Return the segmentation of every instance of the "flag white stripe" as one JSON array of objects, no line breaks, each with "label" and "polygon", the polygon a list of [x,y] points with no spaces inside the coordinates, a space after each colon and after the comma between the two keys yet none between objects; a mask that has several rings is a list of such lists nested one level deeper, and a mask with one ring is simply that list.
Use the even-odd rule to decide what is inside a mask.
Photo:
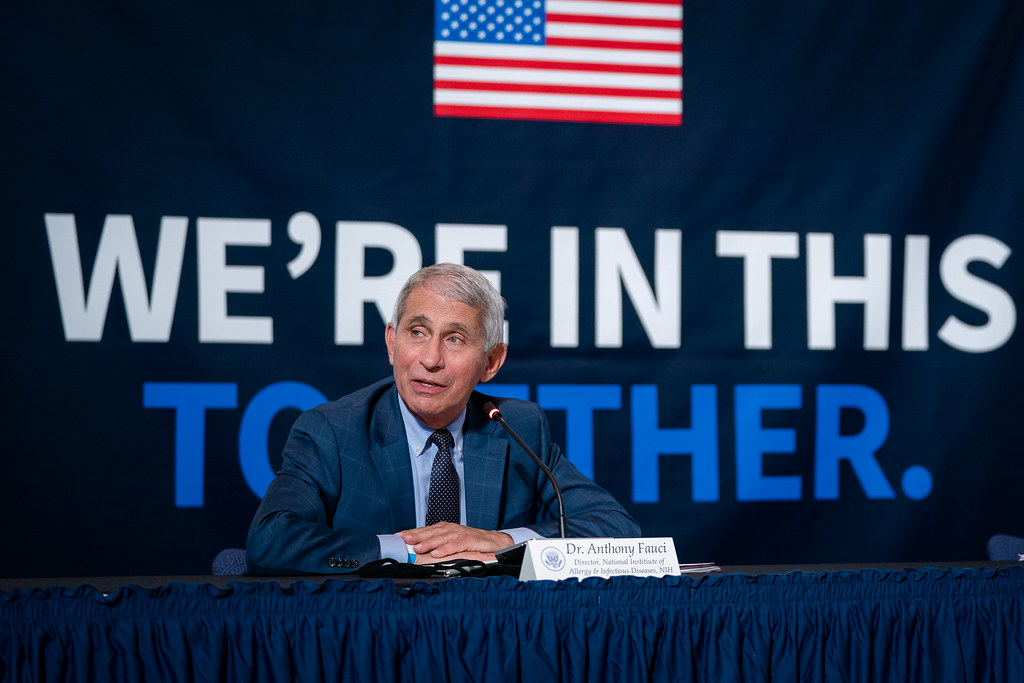
[{"label": "flag white stripe", "polygon": [[638,3],[593,2],[570,0],[546,0],[546,13],[551,14],[566,14],[596,16],[682,20],[682,6]]},{"label": "flag white stripe", "polygon": [[560,70],[552,69],[531,69],[467,66],[438,65],[434,66],[434,79],[440,81],[484,82],[606,87],[616,87],[672,91],[681,90],[682,80],[680,76],[662,76],[658,75]]},{"label": "flag white stripe", "polygon": [[672,43],[681,44],[682,38],[682,30],[676,29],[637,27],[623,27],[594,24],[585,24],[554,22],[549,22],[546,29],[547,37],[596,39],[658,43]]},{"label": "flag white stripe", "polygon": [[435,41],[435,56],[454,56],[499,59],[554,61],[573,63],[617,64],[639,66],[653,66],[682,67],[682,52],[563,47],[513,45],[448,41]]},{"label": "flag white stripe", "polygon": [[501,107],[512,108],[549,109],[560,109],[567,110],[667,114],[682,114],[682,100],[632,97],[605,97],[599,96],[501,92],[437,89],[434,94],[434,103],[440,105]]}]

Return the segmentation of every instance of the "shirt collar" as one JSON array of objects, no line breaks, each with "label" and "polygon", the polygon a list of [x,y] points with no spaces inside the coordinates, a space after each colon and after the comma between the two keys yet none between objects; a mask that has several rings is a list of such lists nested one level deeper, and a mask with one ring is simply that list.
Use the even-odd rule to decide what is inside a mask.
[{"label": "shirt collar", "polygon": [[[423,454],[432,443],[428,443],[429,438],[435,430],[422,424],[408,409],[399,395],[398,401],[404,424],[408,442],[413,452],[417,457]],[[467,411],[464,407],[462,412],[446,427],[453,437],[456,453],[462,454],[463,427]]]}]

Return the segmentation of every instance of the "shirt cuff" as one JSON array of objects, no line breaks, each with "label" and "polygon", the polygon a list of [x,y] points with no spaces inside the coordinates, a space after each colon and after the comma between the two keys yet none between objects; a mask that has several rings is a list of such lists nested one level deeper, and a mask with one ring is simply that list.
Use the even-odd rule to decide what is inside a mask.
[{"label": "shirt cuff", "polygon": [[399,561],[405,563],[409,561],[409,554],[406,543],[400,536],[392,534],[383,534],[377,535],[380,545],[381,559],[387,558]]},{"label": "shirt cuff", "polygon": [[513,541],[513,545],[529,540],[543,538],[542,535],[531,529],[524,527],[518,527],[520,528],[502,529],[500,531],[510,536]]}]

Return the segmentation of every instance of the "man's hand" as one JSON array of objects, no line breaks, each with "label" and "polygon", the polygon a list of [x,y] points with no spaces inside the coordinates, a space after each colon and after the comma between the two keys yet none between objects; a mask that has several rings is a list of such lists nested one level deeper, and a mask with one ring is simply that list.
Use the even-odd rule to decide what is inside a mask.
[{"label": "man's hand", "polygon": [[507,534],[497,531],[488,531],[464,526],[448,522],[440,522],[429,526],[398,532],[399,536],[412,547],[417,556],[417,564],[432,563],[455,559],[470,559],[484,561],[495,561],[494,552],[513,544],[512,538]]}]

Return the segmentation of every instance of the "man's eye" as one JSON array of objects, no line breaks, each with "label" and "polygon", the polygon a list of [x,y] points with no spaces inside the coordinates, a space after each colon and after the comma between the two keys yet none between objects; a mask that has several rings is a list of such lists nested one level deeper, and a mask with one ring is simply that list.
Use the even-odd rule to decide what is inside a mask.
[{"label": "man's eye", "polygon": [[449,337],[449,342],[452,343],[461,343],[462,341],[461,337],[455,336],[451,336],[453,337]]}]

